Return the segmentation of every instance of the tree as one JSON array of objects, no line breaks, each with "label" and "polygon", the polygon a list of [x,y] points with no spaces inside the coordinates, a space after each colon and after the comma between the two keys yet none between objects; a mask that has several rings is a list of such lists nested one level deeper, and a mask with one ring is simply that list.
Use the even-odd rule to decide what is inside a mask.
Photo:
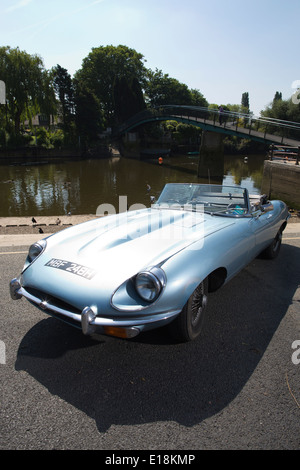
[{"label": "tree", "polygon": [[274,102],[278,100],[282,100],[282,93],[277,91],[276,92],[274,96],[273,101]]},{"label": "tree", "polygon": [[100,102],[97,97],[80,82],[75,81],[75,94],[74,98],[75,108],[75,121],[77,132],[81,139],[83,145],[86,145],[96,140],[97,140],[99,132],[103,130],[104,126],[103,113]]},{"label": "tree", "polygon": [[131,78],[129,79],[123,76],[122,78],[117,77],[115,83],[113,92],[114,100],[114,106],[115,118],[117,123],[121,123],[125,121],[135,114],[145,109],[146,107],[144,100],[143,93],[139,82],[136,77]]},{"label": "tree", "polygon": [[276,99],[278,100],[273,100],[273,101],[262,113],[263,116],[282,120],[287,120],[288,110],[289,106],[288,101],[284,100],[280,100]]},{"label": "tree", "polygon": [[207,107],[208,103],[198,89],[189,89],[187,85],[180,82],[176,79],[171,77],[167,74],[163,74],[161,70],[156,69],[156,71],[148,70],[145,88],[147,98],[151,106],[170,105],[175,105],[198,106]]},{"label": "tree", "polygon": [[124,77],[128,80],[135,78],[141,85],[145,82],[146,70],[144,66],[143,55],[134,50],[122,45],[116,47],[111,45],[109,46],[102,46],[92,49],[88,56],[83,60],[82,67],[75,75],[76,80],[84,85],[84,87],[94,94],[102,105],[108,124],[112,126],[114,119],[114,87],[116,80]]},{"label": "tree", "polygon": [[197,89],[192,89],[190,90],[191,100],[191,105],[195,106],[208,107],[208,103],[207,101],[201,92]]},{"label": "tree", "polygon": [[31,118],[32,114],[38,112],[48,99],[48,103],[53,103],[53,92],[50,85],[49,77],[44,68],[42,59],[37,55],[30,55],[24,51],[20,51],[19,48],[12,49],[8,46],[0,48],[0,75],[6,86],[7,114],[14,124],[14,133],[19,135],[21,119]]},{"label": "tree", "polygon": [[293,103],[292,99],[284,100],[276,99],[267,107],[261,113],[264,117],[268,117],[281,120],[297,122],[300,122],[300,104]]},{"label": "tree", "polygon": [[243,109],[247,110],[246,113],[249,113],[250,108],[249,101],[249,94],[250,93],[246,92],[242,94],[241,104],[242,108]]},{"label": "tree", "polygon": [[70,127],[74,117],[74,88],[71,76],[64,68],[59,65],[52,69],[53,79],[53,84],[55,92],[60,104],[60,114],[62,121],[62,125],[63,129],[66,133],[70,133]]},{"label": "tree", "polygon": [[[295,104],[291,98],[287,100],[277,99],[273,99],[269,106],[266,107],[261,113],[262,116],[280,120],[300,123],[300,104]],[[288,130],[290,138],[291,137],[299,138],[298,131],[299,130],[290,128]],[[274,126],[273,132],[278,134],[278,128]]]},{"label": "tree", "polygon": [[154,72],[152,70],[148,70],[146,87],[145,85],[146,94],[151,105],[151,106],[168,105],[166,104],[175,105],[187,105],[191,104],[191,94],[187,86],[187,85],[180,83],[177,79],[171,78],[168,74],[164,74],[161,70],[156,69]]}]

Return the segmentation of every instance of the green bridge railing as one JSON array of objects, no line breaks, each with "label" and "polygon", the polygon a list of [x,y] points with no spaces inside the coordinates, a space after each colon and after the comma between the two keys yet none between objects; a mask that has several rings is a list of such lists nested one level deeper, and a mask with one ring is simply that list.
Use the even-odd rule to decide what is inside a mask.
[{"label": "green bridge railing", "polygon": [[113,134],[117,136],[150,122],[170,120],[174,120],[198,126],[205,130],[224,133],[228,135],[235,135],[239,137],[247,138],[263,142],[296,146],[300,146],[300,123],[269,118],[261,117],[257,117],[252,114],[248,114],[237,112],[224,111],[220,113],[220,110],[194,106],[166,105],[145,110],[133,116],[121,125],[113,130]]}]

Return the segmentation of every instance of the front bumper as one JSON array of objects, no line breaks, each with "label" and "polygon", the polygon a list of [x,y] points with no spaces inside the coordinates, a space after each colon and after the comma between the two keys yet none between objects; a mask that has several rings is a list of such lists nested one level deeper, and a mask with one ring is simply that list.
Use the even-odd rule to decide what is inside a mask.
[{"label": "front bumper", "polygon": [[143,330],[154,329],[170,322],[180,313],[180,310],[171,311],[147,316],[145,315],[127,315],[123,317],[118,316],[112,317],[99,316],[93,306],[87,306],[81,311],[76,311],[67,304],[59,302],[54,298],[36,291],[22,287],[19,279],[15,278],[10,283],[10,295],[13,300],[17,300],[24,297],[34,305],[43,311],[71,325],[81,329],[84,335],[90,335],[95,333],[120,337],[125,338],[132,338],[136,336]]}]

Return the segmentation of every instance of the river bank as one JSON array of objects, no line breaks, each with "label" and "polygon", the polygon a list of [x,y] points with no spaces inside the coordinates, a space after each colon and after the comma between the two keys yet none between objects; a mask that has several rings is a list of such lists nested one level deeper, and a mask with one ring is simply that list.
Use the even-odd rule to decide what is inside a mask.
[{"label": "river bank", "polygon": [[58,159],[87,158],[93,157],[102,158],[108,158],[112,156],[116,153],[116,149],[112,145],[106,144],[98,144],[92,148],[86,149],[82,149],[77,147],[65,148],[46,148],[42,146],[28,146],[13,148],[8,147],[6,148],[0,147],[0,161],[7,161],[16,160],[25,161],[31,161],[49,159]]},{"label": "river bank", "polygon": [[28,234],[43,233],[48,234],[55,233],[68,227],[82,223],[96,218],[96,215],[93,215],[71,215],[55,216],[27,217],[0,217],[0,235],[5,234]]}]

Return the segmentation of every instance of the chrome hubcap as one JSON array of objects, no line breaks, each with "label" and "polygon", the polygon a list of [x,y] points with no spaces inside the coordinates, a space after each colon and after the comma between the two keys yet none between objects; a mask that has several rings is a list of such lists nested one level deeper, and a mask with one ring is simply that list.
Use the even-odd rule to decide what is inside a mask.
[{"label": "chrome hubcap", "polygon": [[201,315],[205,308],[207,303],[207,297],[204,293],[204,287],[202,283],[195,291],[193,297],[191,308],[191,315],[192,313],[191,322],[194,327],[198,322],[201,316]]}]

